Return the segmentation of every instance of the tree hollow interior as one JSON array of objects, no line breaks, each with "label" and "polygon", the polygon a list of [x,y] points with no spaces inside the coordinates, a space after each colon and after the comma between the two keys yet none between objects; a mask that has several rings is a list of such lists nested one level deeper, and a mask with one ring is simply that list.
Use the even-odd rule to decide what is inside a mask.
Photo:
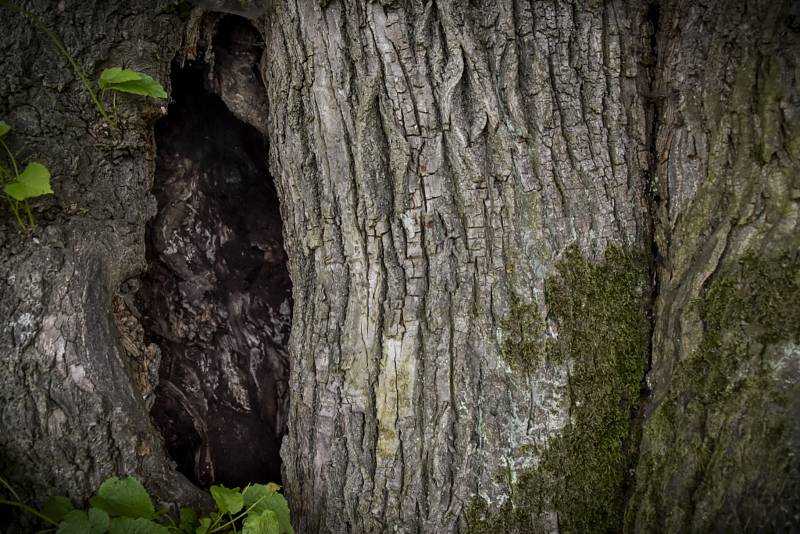
[{"label": "tree hollow interior", "polygon": [[[147,240],[149,269],[138,296],[147,335],[160,346],[162,356],[155,398],[151,413],[179,470],[201,487],[212,484],[243,485],[249,482],[280,481],[280,441],[286,430],[288,364],[287,347],[291,325],[292,296],[283,242],[279,200],[267,163],[268,142],[257,129],[236,117],[215,92],[211,62],[200,60],[172,67],[173,100],[167,116],[156,125],[157,156],[154,192],[158,202],[157,216],[149,223]],[[218,75],[227,60],[235,62],[239,82],[249,84],[246,94],[264,94],[256,60],[261,37],[244,18],[229,16],[218,21],[213,44],[213,68]]]}]

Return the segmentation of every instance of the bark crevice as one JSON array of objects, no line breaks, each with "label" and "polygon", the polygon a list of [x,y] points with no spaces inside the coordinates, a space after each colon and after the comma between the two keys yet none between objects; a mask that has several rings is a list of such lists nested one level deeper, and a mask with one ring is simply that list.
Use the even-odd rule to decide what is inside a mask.
[{"label": "bark crevice", "polygon": [[639,454],[639,447],[652,393],[648,378],[652,365],[653,348],[656,325],[655,312],[656,302],[659,296],[660,276],[659,270],[663,262],[657,233],[665,231],[658,216],[663,208],[663,197],[660,192],[657,171],[658,167],[657,138],[661,108],[661,97],[657,86],[658,60],[658,40],[660,13],[660,4],[658,0],[650,0],[645,13],[645,19],[649,32],[649,48],[643,57],[647,60],[647,68],[642,69],[644,91],[647,158],[644,195],[645,195],[645,216],[644,227],[647,233],[645,240],[647,257],[643,258],[647,263],[649,282],[649,292],[646,298],[648,329],[648,343],[640,387],[639,401],[631,418],[629,435],[626,454],[628,462],[625,474],[624,487],[624,510],[628,505],[629,501],[633,494],[636,483],[635,475]]}]

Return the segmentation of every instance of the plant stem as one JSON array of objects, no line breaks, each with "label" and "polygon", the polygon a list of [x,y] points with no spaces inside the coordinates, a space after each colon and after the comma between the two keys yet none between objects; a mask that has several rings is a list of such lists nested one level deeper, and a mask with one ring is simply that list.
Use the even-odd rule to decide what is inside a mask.
[{"label": "plant stem", "polygon": [[116,91],[113,91],[112,98],[112,107],[114,115],[114,121],[118,123],[118,114],[116,104]]},{"label": "plant stem", "polygon": [[7,197],[13,213],[22,231],[26,231],[26,226],[19,214],[19,210],[16,201],[9,197]]},{"label": "plant stem", "polygon": [[21,502],[17,501],[12,501],[4,499],[0,499],[0,504],[4,504],[17,507],[31,514],[36,516],[46,522],[57,527],[60,526],[56,522],[29,506]]},{"label": "plant stem", "polygon": [[24,202],[23,200],[23,205],[28,216],[31,228],[35,226],[36,225],[36,221],[33,215],[28,201],[26,199]]},{"label": "plant stem", "polygon": [[20,497],[19,496],[16,492],[11,484],[2,477],[0,477],[0,483],[7,488],[12,495],[17,501],[21,501]]},{"label": "plant stem", "polygon": [[2,138],[0,138],[0,142],[8,155],[13,168],[15,176],[19,175],[17,164],[12,152],[8,146]]},{"label": "plant stem", "polygon": [[234,524],[235,522],[244,517],[258,504],[266,497],[266,494],[257,500],[250,506],[244,511],[235,517],[231,516],[232,518],[230,521],[215,528],[213,528],[216,523],[209,528],[208,532],[210,534],[215,532],[219,532],[226,527]]},{"label": "plant stem", "polygon": [[16,5],[5,0],[0,0],[0,5],[3,5],[19,13],[28,18],[40,29],[45,33],[68,61],[72,67],[90,96],[103,118],[111,126],[116,127],[116,123],[109,117],[104,107],[91,87],[85,74],[82,69],[72,57],[58,38],[40,19],[33,14]]},{"label": "plant stem", "polygon": [[[0,164],[0,186],[1,186],[5,185],[6,181],[13,181],[14,177],[6,170],[4,166]],[[0,480],[2,480],[1,476]]]}]

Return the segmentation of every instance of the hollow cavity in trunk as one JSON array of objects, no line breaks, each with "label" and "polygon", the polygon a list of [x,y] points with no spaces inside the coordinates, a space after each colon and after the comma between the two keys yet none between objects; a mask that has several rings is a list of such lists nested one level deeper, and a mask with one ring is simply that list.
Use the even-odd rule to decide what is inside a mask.
[{"label": "hollow cavity in trunk", "polygon": [[261,38],[245,19],[229,16],[218,21],[210,59],[173,67],[173,100],[167,116],[156,125],[157,159],[154,189],[159,211],[148,227],[148,270],[138,296],[147,335],[161,347],[162,358],[152,415],[179,470],[201,487],[220,482],[229,485],[280,480],[280,442],[286,427],[288,361],[286,349],[291,323],[291,283],[287,271],[278,198],[267,164],[267,140],[253,125],[261,122],[259,98],[264,92],[257,70]]}]

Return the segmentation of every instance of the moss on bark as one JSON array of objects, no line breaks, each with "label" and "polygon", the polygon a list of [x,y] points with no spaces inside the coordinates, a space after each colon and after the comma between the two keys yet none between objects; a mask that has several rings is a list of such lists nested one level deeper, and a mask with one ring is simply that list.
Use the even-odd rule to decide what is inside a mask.
[{"label": "moss on bark", "polygon": [[[701,297],[694,303],[703,326],[703,337],[691,355],[678,364],[667,398],[656,407],[644,426],[643,446],[647,450],[636,477],[662,481],[663,486],[634,493],[626,515],[626,530],[633,531],[639,524],[656,525],[671,531],[702,531],[712,528],[734,531],[749,531],[755,528],[783,529],[792,523],[791,506],[798,507],[799,473],[791,429],[785,423],[798,409],[796,380],[791,377],[800,331],[800,262],[795,251],[769,258],[752,254],[718,272],[701,292]],[[765,506],[766,502],[783,503],[783,506]]]},{"label": "moss on bark", "polygon": [[[607,249],[604,263],[595,263],[584,259],[576,247],[571,247],[564,255],[546,284],[546,304],[554,335],[546,341],[546,356],[551,364],[570,366],[570,421],[563,433],[551,440],[535,468],[519,473],[511,489],[511,498],[495,513],[480,496],[474,499],[467,514],[469,533],[545,531],[548,521],[556,521],[562,532],[603,532],[619,530],[622,523],[624,500],[624,484],[627,471],[631,417],[638,404],[640,384],[645,371],[649,332],[646,263],[642,257],[614,248]],[[504,354],[512,356],[512,366],[525,368],[536,364],[535,343],[523,339],[521,344],[504,346]],[[528,319],[520,317],[518,307],[510,316],[518,322],[538,324],[539,310],[529,310]]]}]

